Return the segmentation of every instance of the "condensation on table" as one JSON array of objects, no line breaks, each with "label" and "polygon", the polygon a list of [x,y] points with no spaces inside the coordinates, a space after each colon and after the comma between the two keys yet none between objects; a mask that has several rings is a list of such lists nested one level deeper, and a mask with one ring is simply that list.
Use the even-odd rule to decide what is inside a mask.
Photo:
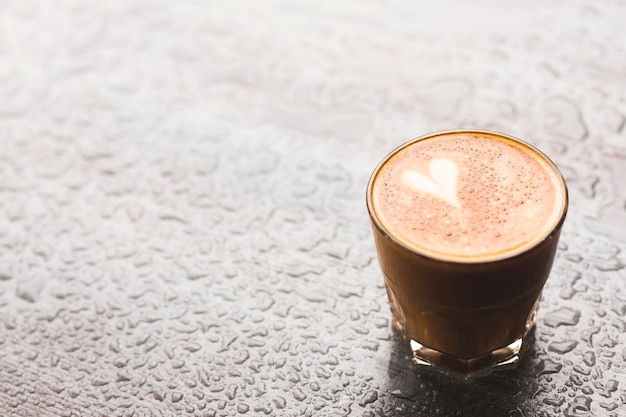
[{"label": "condensation on table", "polygon": [[[37,5],[10,0],[1,4],[0,39],[0,414],[4,416],[226,416],[243,415],[534,416],[621,415],[626,403],[626,293],[624,289],[626,113],[623,85],[626,63],[623,1],[530,3],[506,9],[492,1],[430,5],[369,2],[267,2],[55,1]],[[430,131],[466,127],[497,130],[517,136],[541,148],[559,165],[569,183],[570,209],[553,273],[544,292],[536,329],[519,369],[466,384],[415,370],[390,328],[388,306],[376,259],[364,199],[366,179],[377,162],[400,143]]]}]

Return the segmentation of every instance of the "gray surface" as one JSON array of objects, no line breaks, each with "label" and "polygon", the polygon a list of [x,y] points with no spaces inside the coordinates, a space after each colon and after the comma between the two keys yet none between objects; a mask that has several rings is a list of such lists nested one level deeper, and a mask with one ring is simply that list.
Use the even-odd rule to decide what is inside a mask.
[{"label": "gray surface", "polygon": [[[34,5],[15,0],[0,4],[0,416],[334,415],[489,416],[623,415],[626,407],[626,292],[624,288],[626,211],[626,109],[623,82],[626,71],[626,11],[622,2],[530,2],[506,8],[485,0],[466,5],[449,1],[428,6],[371,2],[195,2],[127,1],[94,2],[56,1]],[[516,135],[540,147],[562,168],[570,187],[571,208],[554,270],[544,294],[534,338],[519,369],[464,384],[415,370],[391,331],[386,296],[378,268],[364,202],[365,183],[375,164],[396,145],[429,131],[464,127],[489,128]]]}]

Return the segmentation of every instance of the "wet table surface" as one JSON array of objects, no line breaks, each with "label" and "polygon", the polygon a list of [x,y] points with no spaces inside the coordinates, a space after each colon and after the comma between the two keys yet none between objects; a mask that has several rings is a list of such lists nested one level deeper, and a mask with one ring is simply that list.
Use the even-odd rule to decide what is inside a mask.
[{"label": "wet table surface", "polygon": [[[617,416],[626,414],[626,99],[623,81],[626,77],[626,4],[622,1],[531,1],[505,7],[494,1],[459,2],[289,1],[178,2],[152,1],[55,1],[38,4],[11,0],[0,2],[0,416],[224,416],[247,415],[318,416]],[[493,374],[468,384],[416,370],[394,334],[364,202],[366,180],[377,161],[400,143],[430,131],[465,127],[498,130],[524,139],[546,152],[562,169],[570,188],[570,211],[553,271],[545,290],[531,344],[517,370]]]}]

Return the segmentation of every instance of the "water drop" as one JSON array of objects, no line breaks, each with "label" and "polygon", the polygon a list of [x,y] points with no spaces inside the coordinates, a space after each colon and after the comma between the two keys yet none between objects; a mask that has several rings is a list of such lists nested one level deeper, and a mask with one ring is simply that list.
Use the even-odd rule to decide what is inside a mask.
[{"label": "water drop", "polygon": [[545,398],[541,401],[545,404],[557,407],[560,407],[565,402],[565,398],[563,396],[559,396],[557,397],[549,398]]},{"label": "water drop", "polygon": [[583,356],[583,364],[584,362],[587,366],[592,367],[596,364],[596,360],[595,353],[592,351],[587,351]]},{"label": "water drop", "polygon": [[106,385],[110,382],[108,379],[102,376],[97,376],[92,379],[91,384],[98,387]]},{"label": "water drop", "polygon": [[281,396],[277,396],[271,401],[274,403],[275,407],[279,409],[283,409],[285,408],[287,403],[285,399]]},{"label": "water drop", "polygon": [[269,415],[272,413],[273,409],[268,405],[258,405],[254,407],[254,411],[257,412],[261,411],[262,412],[267,415]]},{"label": "water drop", "polygon": [[581,313],[577,310],[574,310],[568,307],[563,307],[559,309],[548,314],[544,321],[547,326],[552,327],[557,327],[563,325],[568,325],[572,326],[577,324],[580,318]]},{"label": "water drop", "polygon": [[615,402],[608,403],[604,402],[602,402],[601,401],[600,406],[604,408],[608,411],[613,411],[618,408],[618,404]]},{"label": "water drop", "polygon": [[579,396],[574,398],[573,402],[569,404],[568,408],[564,412],[565,417],[579,417],[582,415],[587,415],[591,410],[591,405],[592,401],[590,397]]},{"label": "water drop", "polygon": [[562,299],[567,300],[571,299],[576,293],[576,292],[577,291],[570,287],[569,287],[562,289],[559,293],[559,295]]},{"label": "water drop", "polygon": [[615,347],[618,343],[618,341],[606,335],[606,336],[599,341],[598,340],[597,345],[604,347],[611,348]]},{"label": "water drop", "polygon": [[296,400],[300,401],[304,401],[306,398],[306,394],[299,388],[297,388],[293,390],[293,396]]},{"label": "water drop", "polygon": [[377,391],[373,390],[369,390],[363,397],[359,402],[360,407],[364,407],[369,404],[373,403],[378,399],[378,395]]},{"label": "water drop", "polygon": [[621,269],[625,266],[620,260],[615,257],[607,259],[593,259],[593,264],[598,270],[603,271],[617,271]]},{"label": "water drop", "polygon": [[626,316],[626,301],[621,300],[617,298],[616,298],[612,301],[611,305],[611,309],[618,314],[622,316]]},{"label": "water drop", "polygon": [[557,373],[562,369],[562,364],[553,361],[549,359],[545,359],[540,362],[539,366],[541,370],[538,375],[538,376],[543,375]]},{"label": "water drop", "polygon": [[554,352],[562,354],[569,352],[575,348],[579,342],[575,341],[563,341],[561,342],[555,342],[550,344],[548,348],[548,350]]},{"label": "water drop", "polygon": [[607,398],[610,398],[613,392],[616,392],[618,387],[618,381],[616,380],[609,380],[605,385],[604,390],[599,394]]},{"label": "water drop", "polygon": [[36,279],[32,279],[32,280],[18,284],[16,291],[16,295],[23,300],[33,303],[37,301],[41,292],[43,288],[43,281]]}]

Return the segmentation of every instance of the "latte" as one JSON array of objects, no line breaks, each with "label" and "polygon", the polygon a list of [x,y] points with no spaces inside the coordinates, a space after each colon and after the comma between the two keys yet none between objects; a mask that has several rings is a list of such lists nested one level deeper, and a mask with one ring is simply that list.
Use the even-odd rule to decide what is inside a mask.
[{"label": "latte", "polygon": [[563,178],[554,164],[535,148],[511,137],[491,132],[477,131],[456,131],[432,134],[412,141],[398,148],[383,160],[373,172],[367,188],[367,205],[372,224],[378,257],[389,299],[393,324],[408,344],[414,363],[468,378],[518,362],[523,340],[533,326],[543,287],[550,273],[568,206],[567,188]]}]

